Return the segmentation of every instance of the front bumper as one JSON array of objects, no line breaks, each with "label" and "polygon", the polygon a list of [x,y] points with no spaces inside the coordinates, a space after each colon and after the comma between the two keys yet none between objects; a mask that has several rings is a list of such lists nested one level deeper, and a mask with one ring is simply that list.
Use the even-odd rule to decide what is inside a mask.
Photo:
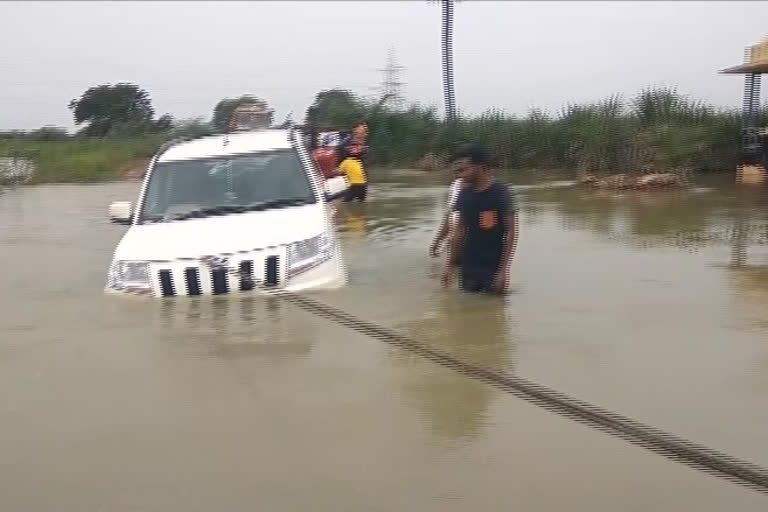
[{"label": "front bumper", "polygon": [[215,295],[224,295],[236,293],[268,293],[272,290],[298,291],[308,289],[331,289],[343,286],[347,280],[343,260],[339,250],[334,251],[328,259],[295,275],[289,274],[287,252],[285,247],[234,254],[218,255],[215,259],[193,258],[168,261],[152,261],[148,262],[150,285],[149,289],[137,289],[117,288],[108,282],[105,291],[112,293],[147,295],[158,297]]}]

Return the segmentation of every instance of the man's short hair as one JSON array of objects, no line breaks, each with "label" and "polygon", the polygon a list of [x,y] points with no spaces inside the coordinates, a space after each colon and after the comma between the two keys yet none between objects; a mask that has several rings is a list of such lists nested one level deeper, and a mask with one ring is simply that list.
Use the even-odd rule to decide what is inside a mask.
[{"label": "man's short hair", "polygon": [[469,159],[473,165],[490,166],[492,162],[490,155],[485,149],[477,145],[468,143],[459,145],[452,155],[451,162],[455,162],[457,160],[465,158]]}]

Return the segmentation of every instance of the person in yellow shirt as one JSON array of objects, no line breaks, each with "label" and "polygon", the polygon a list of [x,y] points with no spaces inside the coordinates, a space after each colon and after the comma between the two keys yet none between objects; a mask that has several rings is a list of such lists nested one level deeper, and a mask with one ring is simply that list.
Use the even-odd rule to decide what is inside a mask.
[{"label": "person in yellow shirt", "polygon": [[367,193],[367,177],[361,160],[353,157],[346,157],[339,167],[340,171],[346,175],[349,182],[349,190],[343,202],[347,202],[355,200],[365,201]]}]

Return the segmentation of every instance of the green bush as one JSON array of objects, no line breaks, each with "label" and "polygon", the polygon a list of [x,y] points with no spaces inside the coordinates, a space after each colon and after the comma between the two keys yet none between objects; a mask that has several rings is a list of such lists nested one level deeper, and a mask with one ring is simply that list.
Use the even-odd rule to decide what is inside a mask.
[{"label": "green bush", "polygon": [[[321,94],[308,112],[308,121],[323,125],[350,125],[360,118],[368,119],[371,164],[379,166],[410,166],[427,154],[448,155],[457,141],[476,142],[489,148],[500,166],[511,169],[556,169],[595,173],[658,171],[678,169],[715,171],[736,169],[741,147],[741,113],[737,110],[718,110],[666,88],[644,90],[628,101],[617,95],[595,103],[567,105],[554,116],[535,109],[522,118],[491,109],[477,117],[461,116],[455,124],[445,124],[435,108],[415,105],[403,111],[393,111],[384,105],[360,101],[346,91],[327,91]],[[31,182],[92,182],[116,179],[127,164],[152,156],[163,142],[173,137],[206,135],[213,131],[211,124],[199,119],[178,121],[170,131],[136,136],[117,131],[104,138],[93,138],[82,135],[70,136],[60,129],[48,128],[32,132],[0,132],[0,156],[24,156],[36,161],[37,171]],[[762,108],[760,126],[768,125],[768,108]]]},{"label": "green bush", "polygon": [[[741,140],[741,113],[737,110],[718,110],[678,93],[673,89],[645,89],[628,102],[616,95],[598,103],[568,105],[555,116],[534,110],[522,119],[493,109],[475,118],[462,117],[452,126],[445,124],[433,109],[418,106],[399,112],[360,103],[354,105],[354,116],[366,111],[370,130],[371,161],[373,165],[388,166],[411,165],[421,157],[429,153],[446,155],[456,141],[476,142],[484,145],[494,153],[500,165],[507,168],[562,169],[593,173],[659,171],[676,169],[699,170],[734,170],[738,162]],[[352,117],[335,108],[321,114],[326,123],[343,123]],[[763,127],[768,121],[768,107],[761,112]]]}]

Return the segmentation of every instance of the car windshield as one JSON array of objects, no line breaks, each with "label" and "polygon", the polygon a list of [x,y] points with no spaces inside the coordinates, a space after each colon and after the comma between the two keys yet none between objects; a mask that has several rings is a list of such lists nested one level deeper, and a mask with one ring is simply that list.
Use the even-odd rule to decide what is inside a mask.
[{"label": "car windshield", "polygon": [[270,152],[249,154],[217,158],[157,163],[152,173],[143,204],[139,222],[159,222],[285,207],[314,203],[316,199],[309,180],[295,151],[290,149]]}]

